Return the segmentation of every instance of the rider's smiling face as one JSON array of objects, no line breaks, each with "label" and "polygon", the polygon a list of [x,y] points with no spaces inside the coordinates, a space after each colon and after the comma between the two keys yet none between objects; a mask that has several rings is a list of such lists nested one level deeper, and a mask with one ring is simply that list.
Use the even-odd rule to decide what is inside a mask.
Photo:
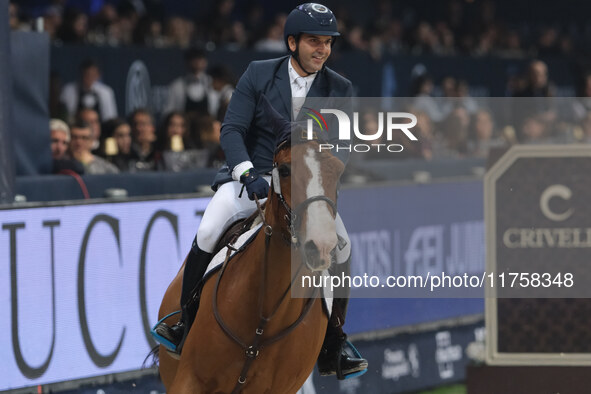
[{"label": "rider's smiling face", "polygon": [[324,35],[315,35],[304,33],[302,33],[297,44],[294,37],[290,36],[288,41],[289,43],[290,49],[293,53],[298,47],[299,58],[302,67],[301,68],[298,64],[294,64],[294,67],[300,76],[304,76],[308,75],[301,69],[303,67],[307,72],[315,72],[320,71],[322,67],[330,55],[333,37]]}]

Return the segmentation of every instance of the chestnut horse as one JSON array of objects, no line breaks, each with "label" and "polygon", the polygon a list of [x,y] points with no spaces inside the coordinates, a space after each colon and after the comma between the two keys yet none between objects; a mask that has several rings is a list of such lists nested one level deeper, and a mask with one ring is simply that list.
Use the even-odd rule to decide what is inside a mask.
[{"label": "chestnut horse", "polygon": [[[180,360],[173,359],[161,346],[159,370],[164,384],[169,394],[188,393],[295,393],[304,383],[313,370],[325,336],[327,318],[321,299],[312,295],[312,289],[307,290],[311,296],[307,298],[292,298],[290,294],[291,283],[298,278],[292,272],[292,265],[298,267],[299,275],[314,275],[328,268],[332,260],[337,242],[335,226],[337,183],[344,169],[343,163],[329,153],[319,151],[319,144],[314,141],[293,145],[287,140],[276,149],[272,182],[264,211],[263,227],[247,247],[225,262],[222,269],[208,279],[202,290],[198,313],[185,342]],[[166,292],[159,311],[159,318],[178,310],[183,272],[182,267]],[[176,323],[177,315],[167,319],[170,324]]]}]

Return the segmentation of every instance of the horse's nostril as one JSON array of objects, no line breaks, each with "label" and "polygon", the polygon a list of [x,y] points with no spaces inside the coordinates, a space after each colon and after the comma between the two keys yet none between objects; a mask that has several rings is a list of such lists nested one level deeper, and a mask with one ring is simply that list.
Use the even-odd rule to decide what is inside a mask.
[{"label": "horse's nostril", "polygon": [[318,248],[314,242],[313,241],[309,241],[305,243],[304,248],[305,253],[307,258],[310,260],[315,259],[319,257],[319,252]]}]

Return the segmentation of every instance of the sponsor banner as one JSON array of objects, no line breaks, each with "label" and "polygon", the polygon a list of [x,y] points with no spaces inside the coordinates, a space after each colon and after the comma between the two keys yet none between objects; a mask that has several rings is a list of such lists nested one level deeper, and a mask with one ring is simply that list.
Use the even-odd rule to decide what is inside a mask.
[{"label": "sponsor banner", "polygon": [[362,354],[369,362],[370,368],[367,373],[358,378],[339,381],[331,377],[315,377],[314,381],[317,393],[344,393],[349,394],[411,392],[465,380],[465,368],[470,362],[467,352],[470,343],[472,349],[484,349],[485,325],[481,322],[420,333],[398,335],[392,338],[370,341],[357,341],[355,345]]},{"label": "sponsor banner", "polygon": [[[484,269],[483,206],[482,185],[480,181],[431,184],[345,189],[339,195],[339,211],[351,238],[352,262],[351,275],[379,275],[421,274],[426,271],[456,273],[482,273]],[[463,299],[437,298],[390,298],[366,299],[358,298],[350,301],[346,330],[349,334],[409,325],[484,312],[484,302],[482,298]],[[352,289],[354,298],[356,289]]]},{"label": "sponsor banner", "polygon": [[0,390],[49,383],[139,369],[154,343],[149,335],[149,327],[156,322],[159,305],[165,290],[177,272],[191,243],[209,198],[187,199],[99,204],[6,210],[0,210],[0,310],[4,319],[0,319],[0,347],[7,352],[0,370]]},{"label": "sponsor banner", "polygon": [[[467,275],[480,277],[484,271],[484,229],[482,219],[482,184],[478,182],[455,182],[442,184],[415,185],[366,189],[353,189],[340,196],[339,207],[343,220],[350,230],[352,257],[351,276],[359,279],[353,285],[351,292],[353,297],[377,297],[392,298],[403,297],[409,293],[400,290],[410,290],[415,298],[441,298],[446,295],[428,286],[403,289],[399,287],[388,287],[388,278],[430,277],[441,275],[461,277]],[[452,296],[483,298],[484,290],[480,288],[453,294]],[[370,280],[366,282],[360,279],[377,277],[379,288],[374,288]]]},{"label": "sponsor banner", "polygon": [[[471,362],[469,355],[478,356],[483,354],[485,330],[483,322],[480,321],[457,326],[410,334],[403,334],[380,340],[356,342],[357,348],[370,363],[370,368],[367,373],[360,377],[339,382],[335,377],[320,377],[315,368],[312,380],[313,387],[307,386],[298,393],[305,394],[356,394],[369,393],[373,394],[411,392],[464,381],[466,377],[466,368]],[[94,384],[72,390],[60,391],[58,386],[53,386],[52,390],[66,394],[95,394],[101,391],[112,393],[127,393],[131,391],[157,394],[165,392],[163,385],[156,377],[149,375],[128,380],[123,377],[116,383]]]},{"label": "sponsor banner", "polygon": [[591,169],[591,152],[586,145],[549,145],[545,146],[515,146],[494,165],[485,178],[485,212],[487,235],[487,272],[497,272],[498,285],[491,289],[486,301],[488,339],[487,355],[489,363],[501,365],[516,364],[539,365],[591,365],[591,335],[588,329],[588,318],[591,307],[591,280],[588,267],[591,244],[591,216],[589,211],[590,189],[585,181]]},{"label": "sponsor banner", "polygon": [[[0,311],[6,318],[0,324],[5,334],[0,343],[9,353],[0,375],[0,390],[84,378],[139,369],[152,344],[147,331],[155,321],[162,295],[179,268],[197,229],[208,198],[196,198],[0,210]],[[466,226],[477,232],[476,224],[481,220],[482,183],[476,181],[445,184],[375,187],[370,190],[346,189],[339,194],[339,209],[349,233],[354,254],[352,272],[420,272],[427,266],[451,272],[467,267],[460,257],[469,254],[456,229]],[[462,316],[483,313],[483,299],[387,299],[351,299],[345,331],[351,334],[379,330]],[[433,234],[441,234],[440,247],[434,247]],[[476,253],[484,253],[476,243]]]},{"label": "sponsor banner", "polygon": [[[298,393],[307,394],[361,394],[367,393],[378,394],[411,392],[464,381],[466,377],[466,366],[471,363],[470,354],[483,353],[485,329],[482,320],[474,323],[413,334],[403,334],[390,338],[372,341],[357,341],[356,345],[359,351],[369,360],[370,368],[368,372],[360,377],[339,382],[335,377],[320,377],[315,369],[312,381],[313,387],[307,386]],[[145,376],[139,378],[112,383],[98,384],[73,390],[64,391],[63,394],[94,394],[102,391],[111,393],[127,393],[131,391],[157,394],[165,392],[161,382],[153,376]]]}]

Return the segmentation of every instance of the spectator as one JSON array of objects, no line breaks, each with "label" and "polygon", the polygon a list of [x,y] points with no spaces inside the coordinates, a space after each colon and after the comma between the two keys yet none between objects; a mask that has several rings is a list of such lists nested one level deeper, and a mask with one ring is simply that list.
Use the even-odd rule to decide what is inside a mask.
[{"label": "spectator", "polygon": [[544,122],[539,117],[533,116],[529,116],[522,122],[519,137],[519,142],[526,144],[547,144],[552,142],[547,136]]},{"label": "spectator", "polygon": [[286,48],[285,44],[283,40],[283,26],[275,23],[268,27],[265,36],[261,39],[256,42],[254,46],[255,50],[263,52],[286,52]]},{"label": "spectator", "polygon": [[190,46],[191,38],[195,30],[195,26],[193,22],[183,17],[177,16],[169,18],[166,24],[166,41],[170,43],[170,45],[182,48],[186,48]]},{"label": "spectator", "polygon": [[543,29],[539,37],[537,45],[537,50],[538,56],[542,57],[553,56],[560,54],[561,49],[559,43],[559,37],[557,29],[553,27],[548,27]]},{"label": "spectator", "polygon": [[141,14],[144,10],[142,1],[120,1],[117,7],[117,11],[118,17],[115,24],[118,32],[120,42],[124,45],[130,45],[133,41],[133,33],[138,23]]},{"label": "spectator", "polygon": [[158,159],[158,155],[155,149],[155,144],[156,138],[154,122],[152,115],[147,109],[137,109],[130,115],[130,120],[132,140],[132,154],[135,155],[136,162],[134,171],[149,171],[156,170],[156,164]]},{"label": "spectator", "polygon": [[92,19],[92,26],[89,33],[89,42],[95,45],[105,45],[116,46],[121,44],[122,42],[120,27],[118,23],[119,16],[114,5],[110,4],[104,4],[96,15]]},{"label": "spectator", "polygon": [[517,97],[549,97],[553,96],[553,89],[548,77],[548,69],[546,64],[540,60],[535,60],[530,62],[528,68],[525,86],[514,95]]},{"label": "spectator", "polygon": [[219,121],[223,121],[227,108],[234,90],[233,78],[230,71],[225,66],[217,65],[211,69],[210,73],[212,80],[212,86],[208,93],[208,108],[209,114]]},{"label": "spectator", "polygon": [[101,155],[105,152],[101,152],[101,123],[99,118],[99,114],[94,109],[90,108],[80,108],[76,115],[76,120],[80,120],[88,124],[92,131],[92,153]]},{"label": "spectator", "polygon": [[[523,131],[536,129],[535,122],[529,118],[534,118],[541,123],[542,127],[551,130],[554,123],[557,117],[557,113],[554,107],[554,103],[548,98],[553,96],[553,88],[551,83],[549,82],[547,65],[542,60],[534,60],[528,64],[527,77],[523,88],[516,93],[515,97],[523,97],[529,99],[517,100],[513,106],[514,115],[514,124],[517,125],[519,132],[517,136],[519,140],[531,140],[532,136],[527,136],[519,135]],[[528,118],[528,125],[523,124]],[[545,134],[544,138],[551,137]],[[535,136],[534,140],[539,139]]]},{"label": "spectator", "polygon": [[524,51],[521,43],[521,39],[518,33],[514,30],[510,30],[503,35],[501,45],[496,52],[498,56],[510,58],[519,58],[524,56]]},{"label": "spectator", "polygon": [[204,114],[208,113],[208,95],[211,89],[211,78],[206,72],[208,64],[205,52],[199,49],[194,48],[189,50],[185,53],[185,58],[187,69],[187,74],[174,80],[169,87],[168,101],[165,107],[164,113],[166,114],[175,111],[190,113]]},{"label": "spectator", "polygon": [[262,5],[258,2],[251,2],[247,6],[244,21],[244,30],[249,34],[245,37],[249,46],[253,44],[261,37],[263,36],[265,23],[264,16],[265,10]]},{"label": "spectator", "polygon": [[112,163],[118,168],[120,172],[127,172],[135,170],[136,156],[132,153],[131,146],[132,141],[131,136],[131,129],[128,123],[123,118],[115,118],[105,123],[105,151],[106,159]]},{"label": "spectator", "polygon": [[506,145],[505,141],[498,137],[494,128],[494,124],[491,113],[486,110],[479,110],[474,116],[470,133],[470,137],[468,143],[468,155],[472,157],[488,158],[490,150],[502,147]]},{"label": "spectator", "polygon": [[206,166],[210,168],[220,168],[225,162],[225,156],[220,144],[221,122],[208,115],[204,115],[193,120],[194,141],[197,141],[201,148],[207,152],[207,162]]},{"label": "spectator", "polygon": [[57,33],[57,38],[64,43],[71,44],[83,44],[87,42],[88,26],[88,16],[76,8],[70,7],[65,10],[63,21]]},{"label": "spectator", "polygon": [[57,39],[57,35],[60,28],[63,22],[61,11],[58,6],[52,6],[48,7],[43,16],[43,22],[44,30],[49,36],[51,41]]},{"label": "spectator", "polygon": [[442,124],[441,135],[444,141],[444,145],[439,152],[434,151],[434,155],[441,157],[461,157],[466,155],[467,151],[468,136],[469,132],[470,118],[467,110],[462,107],[456,107]]},{"label": "spectator", "polygon": [[111,88],[100,81],[100,70],[97,64],[91,60],[85,60],[80,67],[80,78],[78,82],[72,82],[64,86],[61,96],[62,102],[66,105],[70,117],[74,117],[78,110],[82,108],[90,108],[95,110],[99,114],[101,123],[117,116],[117,108],[114,93]]},{"label": "spectator", "polygon": [[70,141],[70,132],[69,128],[66,123],[60,120],[56,119],[51,119],[50,122],[51,144],[52,159],[63,159],[67,156],[67,152]]},{"label": "spectator", "polygon": [[187,119],[181,112],[173,112],[166,117],[159,133],[157,144],[157,151],[161,154],[161,159],[158,163],[158,168],[175,172],[194,168],[205,167],[207,163],[207,156],[206,152],[200,152],[196,150],[196,144],[189,130]]},{"label": "spectator", "polygon": [[245,28],[244,23],[240,21],[234,21],[231,26],[228,39],[226,43],[224,44],[224,48],[231,51],[235,51],[239,50],[246,49],[248,43],[248,39],[249,35]]},{"label": "spectator", "polygon": [[458,99],[457,104],[463,107],[467,110],[470,115],[474,115],[478,111],[479,107],[478,103],[474,98],[470,96],[468,82],[465,80],[458,80],[456,86],[456,92]]},{"label": "spectator", "polygon": [[416,129],[418,141],[418,157],[430,161],[433,157],[433,150],[438,148],[443,142],[439,139],[436,139],[435,129],[432,121],[426,112],[417,111],[419,112],[414,112],[417,118],[417,122]]},{"label": "spectator", "polygon": [[421,21],[418,25],[415,31],[415,37],[414,44],[411,49],[411,54],[418,55],[436,53],[440,51],[438,37],[434,32],[432,27],[429,23],[425,21]]},{"label": "spectator", "polygon": [[157,48],[161,48],[169,46],[169,43],[167,39],[163,34],[163,30],[162,23],[158,20],[149,16],[144,16],[139,21],[133,34],[133,42],[137,45],[143,45]]},{"label": "spectator", "polygon": [[68,149],[70,142],[70,130],[68,126],[64,121],[57,119],[51,119],[50,122],[51,148],[53,163],[53,173],[57,174],[65,170],[70,170],[80,174],[84,174],[84,167],[79,162],[72,160],[68,153]]},{"label": "spectator", "polygon": [[413,78],[412,83],[412,94],[415,98],[413,101],[411,106],[416,110],[425,112],[432,121],[438,123],[444,120],[450,113],[453,107],[451,104],[452,100],[437,100],[432,96],[434,87],[431,77],[424,71],[420,71],[419,75]]},{"label": "spectator", "polygon": [[232,24],[232,17],[231,15],[234,9],[235,4],[234,0],[220,0],[215,3],[213,11],[208,16],[206,24],[207,26],[207,35],[206,39],[217,45],[224,43],[230,35],[230,28]]},{"label": "spectator", "polygon": [[162,151],[166,150],[179,151],[195,148],[195,144],[192,139],[188,130],[188,125],[185,116],[182,112],[176,112],[176,111],[167,115],[164,120],[157,141],[157,150]]},{"label": "spectator", "polygon": [[443,97],[457,97],[458,95],[458,89],[457,82],[455,78],[451,76],[447,76],[442,79],[441,84],[441,88]]},{"label": "spectator", "polygon": [[21,28],[21,20],[20,20],[18,4],[13,0],[9,2],[8,14],[9,12],[9,26],[11,30],[20,30]]},{"label": "spectator", "polygon": [[70,150],[73,158],[82,163],[86,174],[107,174],[118,173],[119,171],[116,166],[105,160],[91,153],[92,139],[92,131],[89,125],[82,121],[78,121],[72,125],[71,132]]}]

